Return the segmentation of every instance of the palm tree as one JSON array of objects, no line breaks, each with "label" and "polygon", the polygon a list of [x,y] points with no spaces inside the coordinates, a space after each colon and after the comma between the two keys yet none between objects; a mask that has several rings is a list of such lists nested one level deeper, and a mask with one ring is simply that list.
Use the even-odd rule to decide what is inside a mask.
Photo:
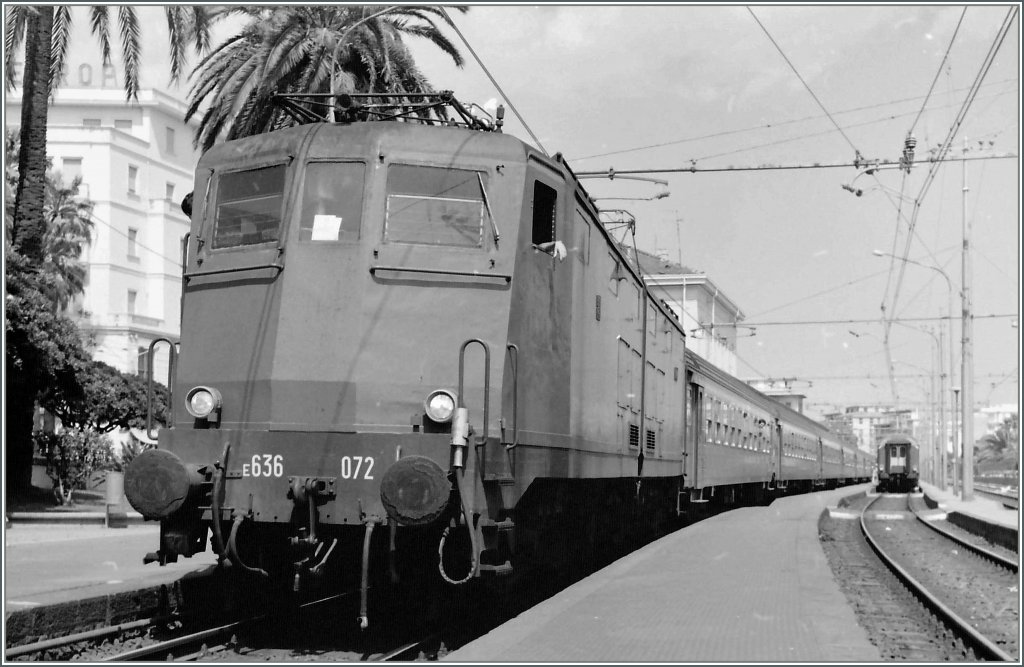
[{"label": "palm tree", "polygon": [[[84,291],[86,270],[80,259],[83,249],[91,240],[93,201],[80,196],[81,176],[76,177],[70,185],[65,185],[59,172],[48,171],[46,179],[43,214],[46,229],[43,240],[44,260],[41,269],[49,279],[42,282],[41,287],[53,301],[55,313],[63,311],[74,297]],[[8,130],[5,136],[4,150],[5,172],[4,178],[5,196],[5,247],[10,245],[13,225],[13,193],[18,180],[19,137],[16,132]]]},{"label": "palm tree", "polygon": [[[5,32],[6,90],[12,90],[15,82],[14,60],[23,41],[25,45],[25,60],[21,125],[21,150],[19,158],[19,177],[15,194],[13,246],[36,266],[43,264],[45,225],[43,217],[46,171],[46,129],[49,100],[65,69],[72,19],[70,7],[13,5],[6,9]],[[201,52],[208,48],[211,12],[204,7],[170,6],[164,8],[169,32],[172,83],[180,78],[189,45],[193,44]],[[117,6],[117,30],[121,40],[125,93],[128,100],[136,99],[139,85],[140,48],[140,27],[135,7]],[[106,6],[89,7],[91,31],[99,39],[104,65],[110,64],[111,50],[110,37],[111,27],[110,8]]]},{"label": "palm tree", "polygon": [[82,177],[77,175],[70,185],[65,186],[60,173],[51,173],[47,179],[45,211],[46,231],[44,238],[44,261],[42,269],[51,279],[52,297],[59,311],[65,310],[72,299],[84,291],[87,271],[80,259],[84,246],[91,242],[93,201],[79,196]]},{"label": "palm tree", "polygon": [[[36,274],[46,263],[46,221],[44,214],[46,195],[46,135],[50,97],[63,74],[72,24],[70,7],[47,5],[5,5],[5,62],[7,69],[6,90],[14,88],[14,60],[23,42],[25,50],[17,185],[15,189],[9,267],[13,262]],[[44,388],[45,380],[37,369],[31,368],[12,373],[12,356],[8,345],[5,360],[7,371],[7,409],[5,427],[6,482],[9,488],[27,488],[31,482],[32,441],[31,436],[34,400]],[[192,44],[202,53],[209,46],[210,12],[205,8],[171,6],[164,9],[169,29],[172,82],[180,78],[186,50]],[[140,29],[135,7],[118,6],[116,21],[122,49],[125,94],[128,100],[136,99],[139,82]],[[89,7],[91,30],[99,39],[104,64],[110,64],[110,7]]]},{"label": "palm tree", "polygon": [[[395,94],[431,91],[430,84],[415,64],[402,36],[427,38],[461,67],[464,61],[457,48],[439,29],[435,19],[452,24],[444,9],[428,6],[390,6],[382,9],[358,6],[286,6],[271,8],[236,8],[231,11],[251,18],[239,32],[210,53],[195,69],[186,121],[205,107],[195,138],[195,145],[205,152],[219,140],[243,137],[293,125],[296,121],[272,103],[274,94],[293,93],[339,94],[343,92],[386,93]],[[456,8],[464,13],[469,7],[461,6]]]}]

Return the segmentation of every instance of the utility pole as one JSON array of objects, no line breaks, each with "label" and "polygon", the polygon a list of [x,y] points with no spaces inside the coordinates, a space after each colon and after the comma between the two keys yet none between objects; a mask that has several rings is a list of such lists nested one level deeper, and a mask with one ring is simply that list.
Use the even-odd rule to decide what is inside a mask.
[{"label": "utility pole", "polygon": [[[973,323],[971,309],[970,286],[971,279],[970,244],[971,226],[967,216],[967,191],[966,160],[962,164],[962,203],[963,207],[962,216],[963,247],[962,260],[962,361],[961,383],[962,393],[962,444],[963,450],[962,501],[973,500],[973,463],[974,445],[973,422],[973,350],[972,337]],[[967,140],[965,137],[963,151],[966,158]]]},{"label": "utility pole", "polygon": [[953,477],[954,495],[960,494],[962,488],[961,481],[961,459],[959,453],[958,441],[959,429],[958,418],[960,414],[959,405],[959,387],[952,387],[954,408],[952,421],[953,433]]}]

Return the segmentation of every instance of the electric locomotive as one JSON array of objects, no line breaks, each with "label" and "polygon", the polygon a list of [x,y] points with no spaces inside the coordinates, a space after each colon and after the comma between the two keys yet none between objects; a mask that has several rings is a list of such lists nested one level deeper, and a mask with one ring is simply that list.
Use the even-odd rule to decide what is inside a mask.
[{"label": "electric locomotive", "polygon": [[[313,122],[310,98],[280,98],[281,105],[305,124],[217,145],[198,162],[183,264],[181,352],[175,360],[173,426],[159,431],[159,446],[136,457],[126,472],[126,495],[143,517],[161,522],[160,546],[151,558],[165,563],[212,547],[223,560],[254,576],[295,582],[333,570],[361,572],[364,599],[369,570],[399,577],[431,576],[455,585],[600,547],[609,536],[669,522],[709,501],[762,501],[784,491],[859,481],[869,475],[866,458],[812,422],[688,352],[676,313],[653,296],[625,249],[602,226],[597,208],[566,163],[501,132],[501,121],[472,114],[448,93],[421,96],[421,102],[342,95],[334,109],[342,122]],[[449,121],[412,122],[417,115],[441,104],[453,109]]]},{"label": "electric locomotive", "polygon": [[919,476],[919,447],[908,436],[900,434],[888,437],[878,448],[877,455],[879,490],[899,493],[911,491],[917,487]]}]

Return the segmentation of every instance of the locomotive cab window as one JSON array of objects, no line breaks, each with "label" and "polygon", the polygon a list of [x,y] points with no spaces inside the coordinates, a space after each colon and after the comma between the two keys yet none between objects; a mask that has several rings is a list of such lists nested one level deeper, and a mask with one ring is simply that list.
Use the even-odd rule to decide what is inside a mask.
[{"label": "locomotive cab window", "polygon": [[326,242],[333,241],[354,241],[359,239],[363,201],[364,165],[360,163],[313,162],[306,165],[299,226],[300,232],[300,241]]},{"label": "locomotive cab window", "polygon": [[482,178],[476,171],[396,164],[389,167],[387,185],[387,204],[384,237],[384,241],[427,245],[473,247],[483,247],[485,210],[481,186]]},{"label": "locomotive cab window", "polygon": [[276,241],[281,221],[285,180],[285,164],[262,168],[221,174],[218,179],[215,207],[215,219],[213,248],[218,249],[252,245]]},{"label": "locomotive cab window", "polygon": [[557,190],[539,181],[535,181],[533,203],[532,240],[533,245],[540,245],[553,242],[555,239]]}]

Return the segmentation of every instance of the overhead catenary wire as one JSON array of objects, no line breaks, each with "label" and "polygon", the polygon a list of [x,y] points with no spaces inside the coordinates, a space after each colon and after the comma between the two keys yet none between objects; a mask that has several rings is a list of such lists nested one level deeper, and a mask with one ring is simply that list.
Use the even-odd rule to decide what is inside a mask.
[{"label": "overhead catenary wire", "polygon": [[955,41],[967,10],[966,5],[962,11],[960,17],[948,44],[945,52],[922,104],[921,108],[910,127],[908,134],[912,134],[929,101],[930,97],[948,59],[950,52]]},{"label": "overhead catenary wire", "polygon": [[[922,202],[934,181],[939,165],[943,162],[976,96],[982,82],[990,69],[1016,15],[1018,8],[1014,6],[1009,8],[1001,26],[988,51],[956,116],[940,146],[936,160],[931,161],[927,174],[914,204],[914,210],[910,222],[910,227],[902,256],[889,312],[894,312],[897,303],[902,282],[906,269],[906,259],[909,255],[913,234]],[[882,309],[885,322],[886,306],[883,299]]]},{"label": "overhead catenary wire", "polygon": [[768,38],[772,43],[811,96],[854,151],[859,153],[857,148],[828,110],[807,83],[763,24],[758,18],[751,7],[747,6],[748,11]]},{"label": "overhead catenary wire", "polygon": [[492,75],[481,59],[460,30],[446,10],[444,6],[440,6],[441,11],[447,19],[449,23],[466,46],[488,78],[508,104],[511,110],[519,120],[530,136],[544,154],[548,156],[548,152],[529,126],[517,109],[511,100]]},{"label": "overhead catenary wire", "polygon": [[[782,321],[752,322],[745,321],[743,326],[751,327],[774,326],[790,326],[856,324],[871,324],[879,322],[877,318],[861,319],[823,320],[796,320]],[[963,317],[955,315],[950,316],[906,317],[896,318],[892,321],[896,323],[909,322],[928,322],[951,321],[960,321]],[[971,314],[972,319],[1002,319],[1019,317],[1017,313],[996,313],[992,314]]]},{"label": "overhead catenary wire", "polygon": [[[826,117],[822,115],[813,115],[799,118],[767,123],[759,125],[673,140],[601,153],[570,158],[574,161],[579,161],[665,147],[709,139],[715,139],[733,135],[768,129],[775,129],[786,126]],[[865,111],[892,105],[919,100],[923,96],[913,96],[870,105],[850,108],[835,112],[836,115]],[[858,124],[848,125],[847,128],[860,126],[895,119],[915,113],[911,111],[905,113],[888,115],[882,118]],[[1000,81],[987,84],[991,86],[1016,82],[1016,79],[1005,79]],[[815,137],[825,133],[806,134],[791,140]],[[997,98],[1007,93],[1003,92],[986,97]],[[966,87],[955,91],[967,90]]]},{"label": "overhead catenary wire", "polygon": [[[900,164],[899,160],[872,160],[869,165],[862,161],[796,164],[787,165],[767,164],[744,166],[711,167],[711,168],[698,167],[694,164],[678,167],[662,167],[638,169],[613,169],[613,174],[620,175],[667,174],[674,173],[708,173],[819,169],[872,166],[870,167],[896,166]],[[941,159],[931,157],[925,160],[918,160],[918,164],[925,163],[966,162],[995,159],[1018,159],[1018,154],[1008,153],[982,156],[945,157]],[[575,176],[608,176],[609,170],[601,171],[576,171]]]}]

